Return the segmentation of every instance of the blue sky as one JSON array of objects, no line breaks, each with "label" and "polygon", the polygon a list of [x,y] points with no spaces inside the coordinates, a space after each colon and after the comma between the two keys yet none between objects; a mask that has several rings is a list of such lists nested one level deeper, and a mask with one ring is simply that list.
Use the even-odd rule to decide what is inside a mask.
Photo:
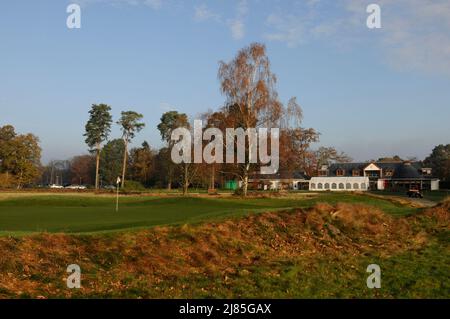
[{"label": "blue sky", "polygon": [[[207,109],[217,109],[224,101],[217,78],[218,60],[231,60],[239,49],[255,41],[266,43],[273,71],[278,77],[277,89],[283,102],[296,95],[304,111],[304,126],[313,127],[322,133],[320,145],[335,147],[350,154],[355,160],[365,160],[394,154],[424,158],[436,144],[450,143],[450,3],[446,1],[397,0],[391,1],[329,0],[281,1],[257,0],[238,1],[212,0],[187,1],[175,0],[86,0],[79,1],[44,0],[34,1],[17,0],[0,2],[0,125],[13,124],[20,133],[32,132],[40,137],[43,150],[43,161],[67,158],[87,151],[82,135],[90,106],[94,103],[106,103],[112,105],[115,121],[121,111],[130,109],[143,113],[147,126],[134,141],[135,146],[147,139],[155,147],[162,145],[156,127],[162,112],[173,109],[187,113],[193,118]],[[373,2],[381,5],[382,29],[366,28],[366,5]],[[66,6],[78,2],[81,6],[81,29],[67,29],[66,24]],[[112,137],[120,137],[118,129],[114,128]]]}]

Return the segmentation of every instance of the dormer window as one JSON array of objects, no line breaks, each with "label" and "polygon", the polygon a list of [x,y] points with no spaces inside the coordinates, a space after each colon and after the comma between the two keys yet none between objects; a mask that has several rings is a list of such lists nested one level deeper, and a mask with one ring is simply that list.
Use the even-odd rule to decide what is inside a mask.
[{"label": "dormer window", "polygon": [[321,170],[323,169],[319,170],[318,175],[324,177],[322,176],[327,176],[328,175],[328,171],[326,170]]},{"label": "dormer window", "polygon": [[352,176],[360,176],[360,170],[354,169],[352,172]]},{"label": "dormer window", "polygon": [[345,170],[341,169],[337,169],[336,172],[336,176],[344,176],[345,172]]},{"label": "dormer window", "polygon": [[432,173],[432,169],[430,168],[422,168],[422,174],[425,175],[431,175]]},{"label": "dormer window", "polygon": [[387,169],[386,171],[385,169],[385,176],[388,177],[392,177],[394,173],[395,172],[391,169]]}]

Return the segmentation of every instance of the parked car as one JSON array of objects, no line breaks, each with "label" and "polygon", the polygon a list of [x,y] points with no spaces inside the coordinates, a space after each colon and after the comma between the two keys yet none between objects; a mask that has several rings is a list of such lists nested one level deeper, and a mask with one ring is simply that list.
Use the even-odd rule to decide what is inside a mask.
[{"label": "parked car", "polygon": [[423,195],[419,189],[415,187],[412,187],[408,190],[407,195],[408,197],[413,198],[423,198]]},{"label": "parked car", "polygon": [[53,184],[49,186],[49,188],[54,189],[61,189],[65,188],[61,185],[60,185]]},{"label": "parked car", "polygon": [[108,185],[101,187],[106,190],[115,190],[116,188],[116,186],[112,185]]},{"label": "parked car", "polygon": [[70,185],[64,188],[68,189],[79,190],[83,190],[87,189],[87,187],[83,185]]}]

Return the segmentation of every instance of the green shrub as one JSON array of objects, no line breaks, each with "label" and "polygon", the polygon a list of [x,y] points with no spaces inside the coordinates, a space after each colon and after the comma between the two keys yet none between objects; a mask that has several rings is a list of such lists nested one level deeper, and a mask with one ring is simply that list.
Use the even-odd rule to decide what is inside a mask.
[{"label": "green shrub", "polygon": [[124,192],[137,192],[144,191],[146,190],[145,186],[141,183],[136,181],[128,180],[129,181],[125,181],[125,187],[121,189]]}]

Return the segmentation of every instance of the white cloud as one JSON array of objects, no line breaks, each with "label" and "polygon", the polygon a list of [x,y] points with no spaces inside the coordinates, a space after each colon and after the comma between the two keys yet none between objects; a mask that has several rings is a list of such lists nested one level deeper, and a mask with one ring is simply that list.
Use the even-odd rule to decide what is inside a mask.
[{"label": "white cloud", "polygon": [[343,0],[332,7],[333,14],[318,0],[310,0],[297,11],[271,13],[266,19],[266,24],[270,29],[262,35],[266,40],[284,42],[289,48],[303,45],[314,39],[327,39],[332,45],[353,47],[355,43],[363,46],[370,40],[372,47],[376,48],[389,64],[396,68],[415,71],[450,74],[450,1],[446,0],[423,1],[419,0],[378,0],[377,2],[381,7],[381,14],[382,28],[377,30],[371,30],[366,27],[366,6],[374,1],[366,0]]},{"label": "white cloud", "polygon": [[233,38],[237,40],[239,40],[245,37],[245,26],[244,19],[248,12],[248,4],[246,0],[240,0],[237,5],[236,8],[236,17],[233,19],[228,19],[227,23],[229,27]]},{"label": "white cloud", "polygon": [[78,3],[80,6],[85,7],[92,4],[107,4],[115,6],[126,5],[136,6],[141,5],[147,6],[155,10],[156,10],[160,9],[163,4],[163,0],[70,0],[67,2],[74,3]]},{"label": "white cloud", "polygon": [[306,32],[304,24],[301,20],[296,17],[292,15],[288,15],[284,16],[277,14],[270,14],[267,19],[267,24],[275,29],[273,32],[267,33],[263,36],[267,39],[271,41],[278,41],[286,43],[290,47],[295,47],[305,42]]},{"label": "white cloud", "polygon": [[201,22],[211,20],[228,27],[231,33],[233,39],[238,40],[245,38],[245,18],[248,13],[249,9],[247,0],[241,0],[237,2],[235,9],[235,17],[226,19],[227,18],[222,18],[221,14],[216,13],[207,7],[206,4],[203,4],[194,8],[194,21]]},{"label": "white cloud", "polygon": [[238,19],[234,19],[236,20],[229,20],[228,23],[229,26],[232,34],[232,37],[237,40],[244,38],[245,34],[245,26],[242,20]]},{"label": "white cloud", "polygon": [[220,21],[220,16],[212,11],[204,4],[201,5],[195,8],[195,10],[194,19],[197,21],[204,21],[212,19],[218,21]]},{"label": "white cloud", "polygon": [[382,26],[380,44],[388,62],[396,68],[426,72],[448,74],[450,75],[450,2],[447,0],[436,0],[432,2],[416,0],[397,0],[397,2],[387,1],[384,6],[384,16],[382,6]]},{"label": "white cloud", "polygon": [[146,5],[152,8],[153,9],[157,10],[158,9],[162,6],[162,0],[145,0],[144,3]]}]

